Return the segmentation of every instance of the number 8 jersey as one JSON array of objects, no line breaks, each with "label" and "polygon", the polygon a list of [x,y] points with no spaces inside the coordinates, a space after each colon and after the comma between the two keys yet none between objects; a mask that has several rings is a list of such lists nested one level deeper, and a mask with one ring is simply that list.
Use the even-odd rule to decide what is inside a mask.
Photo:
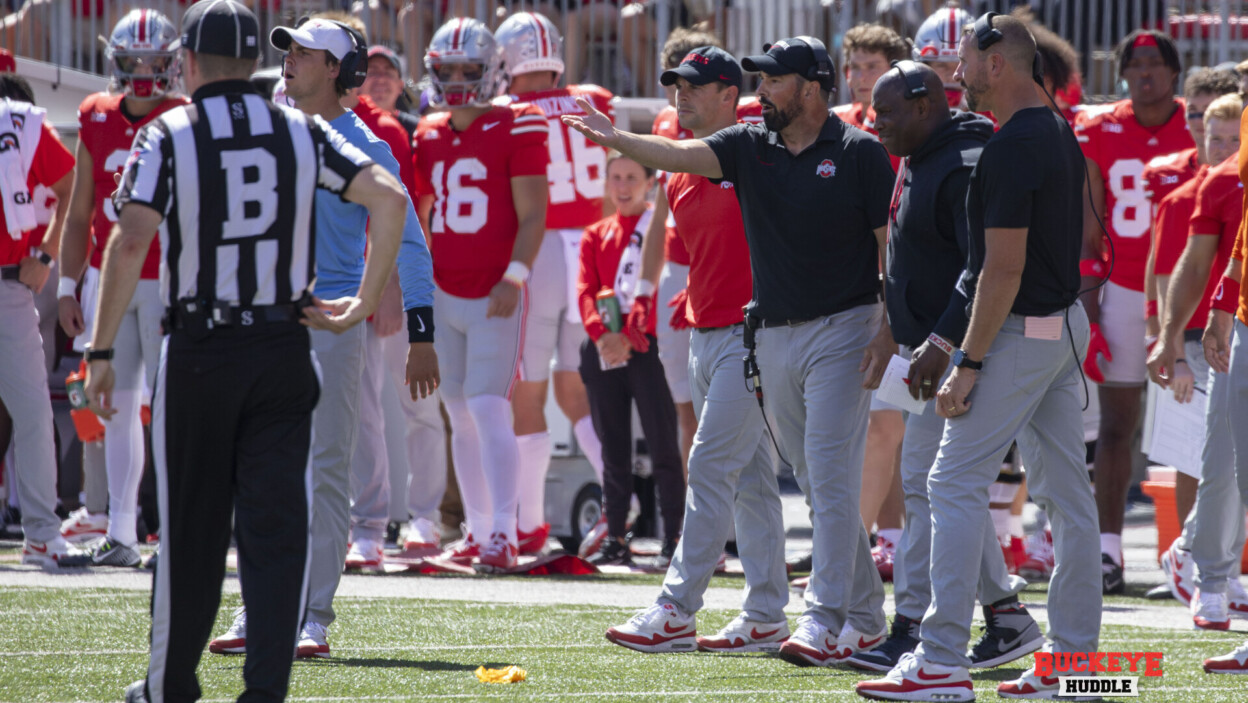
[{"label": "number 8 jersey", "polygon": [[1181,99],[1175,99],[1175,109],[1169,120],[1159,127],[1146,128],[1137,121],[1130,98],[1106,106],[1086,108],[1077,115],[1075,131],[1084,155],[1099,167],[1102,182],[1091,186],[1104,188],[1105,200],[1104,223],[1112,241],[1115,259],[1110,279],[1115,284],[1138,292],[1144,290],[1144,276],[1149,246],[1153,205],[1144,175],[1145,166],[1156,157],[1195,146],[1185,119],[1185,105]]},{"label": "number 8 jersey", "polygon": [[527,103],[516,103],[506,106],[496,106],[480,116],[462,133],[452,128],[448,111],[423,118],[415,134],[413,154],[417,171],[417,186],[421,195],[434,195],[429,225],[429,239],[435,282],[441,290],[457,297],[472,299],[486,297],[509,265],[519,225],[511,188],[511,177],[546,175],[549,158],[547,139],[549,129],[546,116],[537,106]]}]

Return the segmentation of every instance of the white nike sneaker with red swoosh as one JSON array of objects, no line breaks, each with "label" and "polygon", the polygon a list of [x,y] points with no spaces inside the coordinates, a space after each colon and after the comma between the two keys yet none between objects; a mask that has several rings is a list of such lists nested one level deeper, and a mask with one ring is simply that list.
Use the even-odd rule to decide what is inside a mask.
[{"label": "white nike sneaker with red swoosh", "polygon": [[633,617],[625,624],[608,629],[605,635],[608,640],[623,647],[646,653],[679,652],[689,652],[697,649],[696,617],[681,612],[675,605],[668,603],[656,603]]},{"label": "white nike sneaker with red swoosh", "polygon": [[798,666],[830,666],[842,660],[837,656],[838,648],[838,638],[810,615],[801,615],[797,621],[797,630],[780,646],[779,655],[787,661]]},{"label": "white nike sneaker with red swoosh", "polygon": [[1036,699],[1070,701],[1093,701],[1100,700],[1100,696],[1058,696],[1059,690],[1059,680],[1058,676],[1046,677],[1037,675],[1034,666],[1028,669],[1019,679],[1004,682],[998,685],[997,693],[1000,697],[1011,699]]},{"label": "white nike sneaker with red swoosh", "polygon": [[914,653],[905,653],[898,664],[881,679],[863,681],[856,684],[856,692],[863,697],[876,700],[961,702],[976,699],[968,670],[962,667],[940,665],[926,661]]},{"label": "white nike sneaker with red swoosh", "polygon": [[787,621],[767,622],[750,620],[746,613],[742,613],[713,636],[696,638],[699,650],[710,652],[773,652],[778,650],[783,642],[789,637],[790,631]]},{"label": "white nike sneaker with red swoosh", "polygon": [[1196,586],[1194,581],[1195,571],[1195,565],[1190,551],[1179,549],[1177,539],[1161,556],[1160,565],[1166,579],[1166,584],[1174,598],[1185,605],[1190,605]]},{"label": "white nike sneaker with red swoosh", "polygon": [[845,660],[857,653],[872,650],[884,642],[888,634],[887,623],[879,632],[872,634],[867,634],[857,630],[847,622],[838,638],[835,656],[836,660]]}]

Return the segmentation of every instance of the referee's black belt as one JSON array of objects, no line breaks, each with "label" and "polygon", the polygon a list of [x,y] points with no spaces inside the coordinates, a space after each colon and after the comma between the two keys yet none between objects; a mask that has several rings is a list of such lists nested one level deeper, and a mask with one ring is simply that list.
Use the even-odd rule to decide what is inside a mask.
[{"label": "referee's black belt", "polygon": [[286,303],[277,305],[244,307],[228,306],[230,307],[205,305],[203,313],[189,313],[182,310],[180,305],[166,308],[165,324],[168,331],[186,329],[191,322],[188,318],[205,314],[211,321],[209,328],[223,328],[232,327],[243,328],[278,323],[292,323],[302,318],[302,305],[297,303]]},{"label": "referee's black belt", "polygon": [[744,326],[744,322],[739,322],[733,324],[714,327],[697,327],[693,328],[698,332],[703,333],[708,333],[722,330],[726,330]]},{"label": "referee's black belt", "polygon": [[0,266],[0,280],[16,281],[20,280],[20,265],[13,265],[9,266]]}]

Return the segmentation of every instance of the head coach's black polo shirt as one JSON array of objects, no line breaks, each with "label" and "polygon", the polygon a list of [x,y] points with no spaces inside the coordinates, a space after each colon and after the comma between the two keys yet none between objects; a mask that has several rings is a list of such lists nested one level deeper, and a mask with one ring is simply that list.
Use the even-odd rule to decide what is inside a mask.
[{"label": "head coach's black polo shirt", "polygon": [[873,136],[830,115],[814,144],[795,156],[784,145],[780,135],[757,125],[734,125],[704,139],[717,155],[725,180],[735,183],[751,257],[754,297],[747,309],[750,315],[770,321],[816,318],[878,300],[879,282],[878,246],[872,230],[885,225],[895,176],[885,149]]},{"label": "head coach's black polo shirt", "polygon": [[1063,117],[1043,106],[1019,110],[987,143],[971,175],[967,206],[970,229],[967,267],[956,286],[973,302],[979,274],[984,266],[985,232],[988,228],[1027,229],[1025,262],[1020,286],[1010,312],[1021,315],[1048,316],[1074,304],[1080,285],[1079,262],[1083,238],[1082,230],[1084,166],[1081,152]]}]

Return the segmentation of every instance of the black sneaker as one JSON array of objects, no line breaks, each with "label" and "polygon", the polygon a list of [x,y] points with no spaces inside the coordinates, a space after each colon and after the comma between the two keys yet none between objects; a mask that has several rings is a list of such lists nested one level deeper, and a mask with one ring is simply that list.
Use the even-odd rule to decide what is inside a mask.
[{"label": "black sneaker", "polygon": [[97,566],[137,567],[141,566],[141,558],[136,546],[128,546],[116,542],[110,537],[105,537],[90,548],[91,564]]},{"label": "black sneaker", "polygon": [[872,650],[856,652],[845,661],[851,667],[863,670],[886,672],[892,670],[899,662],[903,655],[914,651],[920,643],[920,620],[911,619],[898,613],[894,619],[889,636],[882,644]]},{"label": "black sneaker", "polygon": [[1123,575],[1123,568],[1119,565],[1107,554],[1102,554],[1102,573],[1103,595],[1121,595],[1125,593],[1125,581]]},{"label": "black sneaker", "polygon": [[674,556],[679,541],[679,537],[669,537],[664,539],[660,553],[660,561],[664,564],[669,564]]},{"label": "black sneaker", "polygon": [[401,523],[397,521],[392,520],[387,523],[384,538],[384,547],[390,549],[397,549],[399,546],[400,529]]},{"label": "black sneaker", "polygon": [[991,605],[982,606],[986,623],[981,637],[968,655],[971,661],[970,668],[986,669],[996,667],[1020,658],[1041,648],[1045,644],[1045,639],[1037,624],[1015,596]]},{"label": "black sneaker", "polygon": [[145,688],[147,680],[143,679],[130,684],[125,691],[124,703],[149,703]]},{"label": "black sneaker", "polygon": [[786,568],[789,573],[809,573],[812,569],[813,552],[808,552],[804,554],[796,556],[786,561]]},{"label": "black sneaker", "polygon": [[603,542],[599,551],[586,560],[597,566],[609,565],[632,566],[631,552],[627,543],[622,544],[617,539],[609,538]]}]

